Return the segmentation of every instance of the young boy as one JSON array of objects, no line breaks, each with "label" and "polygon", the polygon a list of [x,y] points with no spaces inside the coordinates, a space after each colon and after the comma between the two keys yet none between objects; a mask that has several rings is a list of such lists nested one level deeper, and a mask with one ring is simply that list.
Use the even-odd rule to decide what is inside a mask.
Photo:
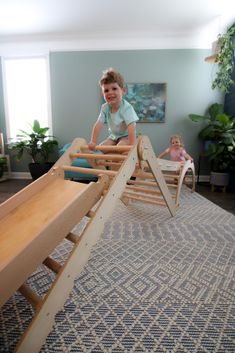
[{"label": "young boy", "polygon": [[102,93],[106,103],[102,105],[99,116],[93,127],[90,143],[88,144],[89,150],[94,150],[100,133],[105,123],[107,123],[109,134],[108,138],[100,144],[105,145],[134,145],[136,138],[136,123],[139,119],[131,104],[126,101],[123,97],[126,92],[125,82],[121,74],[111,68],[104,71],[99,83],[102,90]]}]

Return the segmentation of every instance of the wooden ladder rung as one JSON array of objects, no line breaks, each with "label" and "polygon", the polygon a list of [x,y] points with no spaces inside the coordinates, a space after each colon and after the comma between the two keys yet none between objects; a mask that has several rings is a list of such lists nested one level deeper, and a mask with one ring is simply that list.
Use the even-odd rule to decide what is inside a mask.
[{"label": "wooden ladder rung", "polygon": [[143,202],[156,205],[165,206],[166,206],[166,204],[164,200],[162,201],[155,201],[144,198],[140,196],[134,195],[134,194],[132,195],[128,193],[124,192],[123,196],[128,198],[129,199],[130,199]]},{"label": "wooden ladder rung", "polygon": [[81,173],[88,174],[99,175],[103,174],[107,175],[111,177],[114,177],[118,174],[116,173],[118,172],[114,171],[99,169],[87,168],[81,167],[69,166],[63,165],[62,168],[65,171],[79,172]]},{"label": "wooden ladder rung", "polygon": [[156,188],[158,187],[158,183],[155,181],[151,181],[135,180],[130,179],[126,182],[129,184],[138,185],[144,186],[148,186]]},{"label": "wooden ladder rung", "polygon": [[164,174],[166,173],[163,174],[164,178],[168,178],[173,179],[171,178],[175,179],[179,179],[180,176],[177,174]]},{"label": "wooden ladder rung", "polygon": [[[152,179],[150,180],[154,181],[154,177],[152,173],[150,172],[151,173],[136,170],[133,174],[132,176],[137,178],[146,179]],[[155,183],[156,185],[156,182]]]},{"label": "wooden ladder rung", "polygon": [[160,195],[162,194],[160,190],[158,189],[150,189],[150,188],[148,189],[136,186],[127,186],[126,189],[131,190],[138,192],[149,194],[156,194]]},{"label": "wooden ladder rung", "polygon": [[56,273],[60,273],[59,272],[62,267],[62,265],[60,264],[52,258],[51,257],[47,257],[43,262],[43,264],[54,272]]},{"label": "wooden ladder rung", "polygon": [[[130,149],[134,146],[130,145],[124,145],[120,146],[114,145],[116,146],[101,145],[97,145],[95,148],[95,150],[98,150],[104,152],[110,151],[117,152],[126,152],[130,151]],[[81,145],[81,150],[89,150],[88,145],[83,145],[82,147]]]},{"label": "wooden ladder rung", "polygon": [[[136,190],[137,194],[139,191],[139,193],[152,194],[162,195],[161,191],[158,189],[159,190],[148,189],[132,186],[128,186],[127,185],[126,190],[131,190],[135,192]],[[173,193],[171,194],[172,198],[176,198],[176,197]],[[146,197],[148,197],[147,194]]]},{"label": "wooden ladder rung", "polygon": [[167,182],[167,186],[173,188],[178,188],[178,184],[172,184]]},{"label": "wooden ladder rung", "polygon": [[79,236],[76,235],[72,233],[69,233],[66,237],[66,239],[75,244],[80,240]]},{"label": "wooden ladder rung", "polygon": [[42,297],[41,297],[31,289],[28,285],[24,284],[18,289],[20,293],[24,296],[33,307],[36,308],[41,304],[43,300]]},{"label": "wooden ladder rung", "polygon": [[98,165],[103,166],[109,166],[113,167],[112,166],[116,167],[120,167],[122,164],[123,163],[108,161],[110,162],[105,161],[102,161],[98,162]]},{"label": "wooden ladder rung", "polygon": [[127,155],[109,154],[104,154],[86,153],[71,153],[70,156],[72,158],[93,159],[94,161],[95,159],[104,160],[122,161],[126,159],[127,159]]},{"label": "wooden ladder rung", "polygon": [[124,194],[124,196],[128,196],[127,197],[132,196],[136,196],[145,197],[143,198],[153,200],[155,201],[159,201],[160,199],[160,201],[164,200],[162,196],[161,197],[157,196],[152,196],[142,193],[137,193],[125,191]]},{"label": "wooden ladder rung", "polygon": [[91,210],[86,214],[86,217],[91,218],[93,218],[95,214],[95,212]]}]

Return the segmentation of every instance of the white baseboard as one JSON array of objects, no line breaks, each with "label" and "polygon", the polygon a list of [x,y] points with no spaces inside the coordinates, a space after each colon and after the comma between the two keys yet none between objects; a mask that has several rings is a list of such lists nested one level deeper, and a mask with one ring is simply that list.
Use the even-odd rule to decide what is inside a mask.
[{"label": "white baseboard", "polygon": [[32,179],[32,178],[29,172],[11,172],[10,175],[10,179]]},{"label": "white baseboard", "polygon": [[[199,180],[199,182],[209,182],[210,180],[210,176],[208,175],[200,175]],[[192,176],[190,175],[186,175],[186,182],[190,183],[192,179]],[[198,176],[196,175],[195,175],[195,181],[197,184],[198,180]]]},{"label": "white baseboard", "polygon": [[[200,175],[199,180],[199,182],[209,182],[210,180],[210,175]],[[198,181],[198,176],[196,176],[196,181]]]}]

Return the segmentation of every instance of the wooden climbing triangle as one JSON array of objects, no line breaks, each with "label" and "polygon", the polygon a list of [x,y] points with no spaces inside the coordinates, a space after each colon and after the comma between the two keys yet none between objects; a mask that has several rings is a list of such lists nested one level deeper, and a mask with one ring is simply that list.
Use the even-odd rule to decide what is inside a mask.
[{"label": "wooden climbing triangle", "polygon": [[[160,164],[155,155],[149,139],[144,136],[137,139],[135,146],[97,146],[98,150],[106,153],[94,154],[78,153],[87,144],[84,139],[77,138],[49,172],[0,205],[0,286],[1,290],[0,305],[4,305],[8,299],[18,290],[28,300],[35,309],[35,315],[15,348],[17,353],[39,352],[41,347],[52,328],[56,314],[63,306],[73,287],[75,278],[80,274],[88,260],[92,247],[99,239],[103,229],[105,221],[110,217],[114,209],[116,201],[120,198],[125,204],[130,200],[165,205],[169,210],[172,217],[176,214],[177,202],[170,192]],[[47,293],[42,298],[27,285],[27,280],[39,266],[45,266],[55,273],[55,279]],[[86,184],[64,179],[64,171],[76,171],[98,175],[98,181]],[[60,263],[53,258],[52,253],[65,239],[71,242],[73,248],[64,263]],[[95,169],[80,168],[72,166],[73,158],[95,159],[97,165]],[[73,233],[73,228],[85,217],[89,220],[79,235]]]}]

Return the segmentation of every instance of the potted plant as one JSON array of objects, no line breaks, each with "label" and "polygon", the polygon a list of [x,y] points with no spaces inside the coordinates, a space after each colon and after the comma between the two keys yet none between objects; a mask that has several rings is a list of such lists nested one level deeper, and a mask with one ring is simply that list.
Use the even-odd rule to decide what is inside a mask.
[{"label": "potted plant", "polygon": [[6,163],[6,159],[4,157],[0,157],[0,178],[2,178],[4,171],[4,167]]},{"label": "potted plant", "polygon": [[216,74],[215,78],[212,83],[212,89],[217,88],[223,92],[228,93],[232,85],[234,85],[234,82],[231,77],[235,64],[235,42],[234,38],[235,32],[235,26],[232,26],[223,34],[218,35],[217,45],[219,49],[216,57],[216,61],[218,64],[218,70]]},{"label": "potted plant", "polygon": [[211,164],[211,184],[224,186],[228,185],[229,179],[229,173],[233,170],[235,163],[235,118],[228,115],[224,113],[222,104],[214,103],[209,107],[208,111],[208,115],[203,116],[195,114],[189,114],[190,119],[195,122],[203,122],[207,123],[199,133],[199,137],[204,141],[209,141],[207,149],[204,154],[209,157]]},{"label": "potted plant", "polygon": [[29,124],[31,127],[31,131],[27,132],[19,129],[20,133],[17,135],[17,139],[9,144],[9,149],[13,151],[16,155],[17,160],[21,160],[24,154],[27,153],[32,159],[32,163],[29,163],[29,170],[34,181],[39,177],[45,173],[51,168],[54,163],[50,161],[50,156],[54,153],[55,149],[58,144],[57,140],[52,137],[54,136],[47,135],[49,128],[47,127],[42,128],[38,120],[34,120],[33,125]]}]

